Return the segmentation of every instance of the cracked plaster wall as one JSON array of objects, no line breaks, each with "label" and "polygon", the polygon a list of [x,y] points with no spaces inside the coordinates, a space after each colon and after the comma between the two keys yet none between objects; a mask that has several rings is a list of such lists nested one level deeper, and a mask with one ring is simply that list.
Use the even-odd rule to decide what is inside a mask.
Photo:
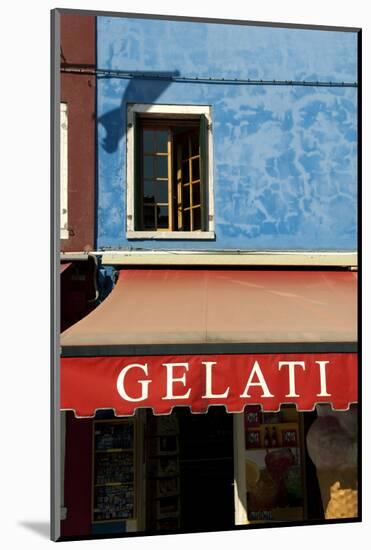
[{"label": "cracked plaster wall", "polygon": [[[222,84],[98,78],[97,104],[98,116],[98,248],[198,249],[283,250],[356,250],[357,176],[357,88]],[[127,71],[172,72],[180,76],[248,79],[353,82],[357,81],[357,33],[150,20],[97,17],[97,68]],[[125,237],[126,163],[125,119],[127,103],[146,103],[211,105],[213,113],[214,165],[214,188],[216,241],[127,241]]]}]

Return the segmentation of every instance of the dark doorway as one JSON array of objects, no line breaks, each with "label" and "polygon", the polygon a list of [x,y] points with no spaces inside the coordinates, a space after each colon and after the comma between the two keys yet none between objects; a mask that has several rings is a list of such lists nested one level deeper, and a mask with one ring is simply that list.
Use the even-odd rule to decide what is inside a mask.
[{"label": "dark doorway", "polygon": [[179,425],[179,454],[180,476],[180,528],[187,531],[200,530],[231,529],[234,525],[234,501],[233,484],[234,476],[233,453],[233,415],[226,413],[224,407],[210,407],[208,414],[192,414],[188,408],[175,409]]},{"label": "dark doorway", "polygon": [[[316,468],[309,456],[307,449],[307,444],[304,445],[305,453],[303,459],[305,463],[306,481],[306,503],[307,517],[304,519],[313,520],[324,520],[324,513],[318,479],[316,472]],[[306,443],[306,437],[310,427],[317,417],[317,413],[315,411],[311,412],[302,413],[303,415],[304,440]]]}]

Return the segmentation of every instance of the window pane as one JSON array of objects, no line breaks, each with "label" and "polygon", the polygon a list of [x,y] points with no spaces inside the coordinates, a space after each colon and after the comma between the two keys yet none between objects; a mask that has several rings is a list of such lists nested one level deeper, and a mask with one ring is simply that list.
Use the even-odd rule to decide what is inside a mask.
[{"label": "window pane", "polygon": [[143,210],[143,218],[144,228],[147,229],[155,229],[155,206],[153,205],[144,205]]},{"label": "window pane", "polygon": [[189,178],[189,164],[188,160],[182,162],[182,179],[183,183],[186,183],[190,181]]},{"label": "window pane", "polygon": [[187,159],[189,156],[189,148],[188,139],[184,141],[183,140],[182,147],[182,160]]},{"label": "window pane", "polygon": [[153,157],[145,156],[144,155],[143,170],[144,174],[144,178],[152,179],[154,176],[154,168]]},{"label": "window pane", "polygon": [[169,157],[166,156],[162,157],[157,157],[155,160],[156,173],[156,177],[167,178],[168,176],[168,158]]},{"label": "window pane", "polygon": [[167,203],[169,202],[168,193],[168,182],[167,180],[165,181],[157,181],[155,185],[155,192],[156,202],[159,203]]},{"label": "window pane", "polygon": [[[183,231],[200,230],[202,226],[201,215],[204,209],[201,176],[200,145],[199,128],[196,127],[197,123],[184,125],[182,121],[167,126],[165,121],[152,119],[147,125],[143,124],[140,129],[142,139],[140,155],[138,159],[138,168],[141,180],[138,184],[142,190],[142,196],[138,198],[142,203],[142,214],[143,230],[158,231],[171,229],[174,222]],[[170,218],[171,204],[176,208],[175,220]],[[169,138],[174,145],[169,145]],[[171,184],[173,189],[168,189]],[[181,197],[177,194],[181,191]]]},{"label": "window pane", "polygon": [[164,131],[157,131],[156,134],[156,152],[158,152],[167,153],[168,147],[168,133],[165,129]]},{"label": "window pane", "polygon": [[190,210],[188,210],[183,212],[183,231],[189,231],[190,229]]},{"label": "window pane", "polygon": [[144,202],[154,202],[155,192],[155,182],[154,182],[150,180],[145,180],[144,183]]},{"label": "window pane", "polygon": [[200,171],[199,167],[200,163],[199,158],[198,158],[191,160],[192,164],[192,181],[199,180],[200,178]]},{"label": "window pane", "polygon": [[199,136],[196,134],[194,134],[191,139],[191,156],[199,155]]},{"label": "window pane", "polygon": [[143,149],[145,153],[149,153],[154,151],[154,136],[155,132],[152,130],[143,130]]},{"label": "window pane", "polygon": [[188,184],[187,186],[183,186],[183,208],[186,208],[190,206],[190,187]]},{"label": "window pane", "polygon": [[167,229],[169,226],[168,210],[168,206],[157,206],[157,217],[158,215],[157,222],[157,226],[158,228]]},{"label": "window pane", "polygon": [[196,205],[200,204],[200,184],[198,183],[194,183],[196,184],[192,184],[192,205]]},{"label": "window pane", "polygon": [[195,208],[192,210],[193,214],[193,230],[197,230],[201,229],[201,208],[199,207],[197,208]]}]

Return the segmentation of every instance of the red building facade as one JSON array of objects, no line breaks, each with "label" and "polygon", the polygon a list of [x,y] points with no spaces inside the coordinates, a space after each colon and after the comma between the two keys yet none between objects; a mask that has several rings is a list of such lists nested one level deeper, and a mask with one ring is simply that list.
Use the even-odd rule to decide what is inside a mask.
[{"label": "red building facade", "polygon": [[67,208],[67,238],[61,238],[61,252],[88,251],[94,249],[95,189],[95,123],[96,111],[95,107],[96,77],[92,71],[96,65],[95,28],[95,16],[76,17],[76,15],[62,14],[61,19],[61,103],[66,105],[68,124],[68,164],[67,187],[68,191]]}]

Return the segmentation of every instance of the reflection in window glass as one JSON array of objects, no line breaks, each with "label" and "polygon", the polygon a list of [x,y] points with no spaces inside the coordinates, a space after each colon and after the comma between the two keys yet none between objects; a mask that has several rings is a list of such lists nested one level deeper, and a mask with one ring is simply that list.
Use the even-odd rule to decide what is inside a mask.
[{"label": "reflection in window glass", "polygon": [[143,129],[143,147],[144,153],[150,153],[154,151],[154,131],[145,129],[144,131]]},{"label": "reflection in window glass", "polygon": [[158,228],[167,229],[169,225],[168,210],[168,206],[157,206],[157,216],[158,214],[157,222],[157,226]]},{"label": "reflection in window glass", "polygon": [[165,178],[169,177],[168,176],[168,157],[166,156],[162,156],[160,157],[156,157],[155,161],[156,173],[156,177]]},{"label": "reflection in window glass", "polygon": [[193,230],[197,230],[201,229],[201,208],[199,207],[192,209],[193,215]]},{"label": "reflection in window glass", "polygon": [[185,185],[184,187],[183,185],[183,207],[186,208],[190,206],[190,187],[189,185]]},{"label": "reflection in window glass", "polygon": [[157,203],[168,203],[168,184],[167,180],[165,181],[157,181],[155,185],[155,198]]},{"label": "reflection in window glass", "polygon": [[194,134],[191,139],[191,156],[194,156],[199,155],[199,136],[196,134]]},{"label": "reflection in window glass", "polygon": [[194,183],[196,184],[192,184],[192,201],[193,205],[197,205],[200,204],[200,184],[198,183]]},{"label": "reflection in window glass", "polygon": [[156,152],[167,153],[168,143],[168,132],[165,130],[161,131],[157,131],[156,134]]},{"label": "reflection in window glass", "polygon": [[183,183],[186,183],[190,181],[189,176],[189,160],[182,162],[182,179]]},{"label": "reflection in window glass", "polygon": [[153,178],[154,167],[153,164],[153,157],[149,156],[144,156],[143,170],[144,174],[144,178],[148,178],[149,179]]},{"label": "reflection in window glass", "polygon": [[189,155],[189,147],[188,140],[184,140],[186,141],[183,141],[181,151],[182,159],[187,159]]},{"label": "reflection in window glass", "polygon": [[183,230],[188,231],[190,230],[190,210],[187,210],[183,211]]},{"label": "reflection in window glass", "polygon": [[192,181],[195,181],[200,179],[199,159],[200,158],[195,158],[197,159],[192,159]]},{"label": "reflection in window glass", "polygon": [[155,226],[155,206],[153,205],[144,204],[143,211],[143,219],[144,227],[147,229],[153,229]]},{"label": "reflection in window glass", "polygon": [[150,180],[145,180],[144,183],[144,201],[147,202],[154,202],[155,190],[155,182]]}]

